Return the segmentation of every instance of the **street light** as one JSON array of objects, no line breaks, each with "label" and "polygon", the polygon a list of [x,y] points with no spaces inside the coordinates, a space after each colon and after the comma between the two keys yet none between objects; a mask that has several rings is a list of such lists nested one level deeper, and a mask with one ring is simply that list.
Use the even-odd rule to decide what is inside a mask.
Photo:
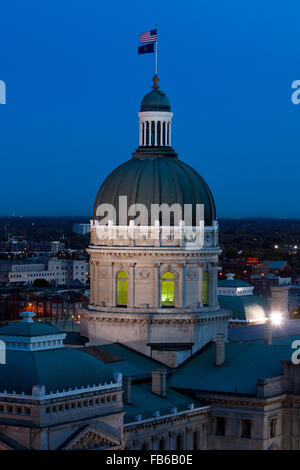
[{"label": "street light", "polygon": [[280,326],[282,322],[282,314],[279,312],[272,312],[270,316],[272,324],[275,326]]}]

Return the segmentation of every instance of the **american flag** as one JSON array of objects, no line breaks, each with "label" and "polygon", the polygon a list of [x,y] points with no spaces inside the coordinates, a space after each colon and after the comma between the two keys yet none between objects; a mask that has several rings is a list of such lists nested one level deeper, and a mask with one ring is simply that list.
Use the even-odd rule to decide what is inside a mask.
[{"label": "american flag", "polygon": [[157,29],[153,29],[153,30],[145,32],[140,34],[139,39],[140,39],[140,43],[149,43],[156,42],[157,40]]}]

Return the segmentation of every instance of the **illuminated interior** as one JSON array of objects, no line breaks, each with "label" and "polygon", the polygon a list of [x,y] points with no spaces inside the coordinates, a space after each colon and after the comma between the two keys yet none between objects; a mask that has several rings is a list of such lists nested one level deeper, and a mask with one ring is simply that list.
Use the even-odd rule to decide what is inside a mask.
[{"label": "illuminated interior", "polygon": [[174,290],[175,281],[175,277],[173,273],[169,272],[165,272],[162,276],[161,289],[161,301],[162,307],[174,307],[175,305]]},{"label": "illuminated interior", "polygon": [[128,276],[126,272],[119,272],[117,275],[117,305],[120,306],[127,306],[128,302]]},{"label": "illuminated interior", "polygon": [[203,273],[202,290],[202,299],[203,305],[208,305],[208,271],[206,271]]}]

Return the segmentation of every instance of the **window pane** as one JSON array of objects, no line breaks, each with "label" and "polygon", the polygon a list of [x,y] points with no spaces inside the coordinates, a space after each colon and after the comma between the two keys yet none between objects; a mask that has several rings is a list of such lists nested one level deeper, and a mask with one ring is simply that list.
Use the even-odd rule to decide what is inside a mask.
[{"label": "window pane", "polygon": [[128,283],[127,279],[128,277],[127,273],[123,272],[119,272],[117,276],[117,305],[120,305],[127,306],[128,300]]},{"label": "window pane", "polygon": [[208,303],[208,273],[206,270],[203,274],[202,289],[202,299],[203,305],[207,305]]},{"label": "window pane", "polygon": [[175,288],[174,285],[175,284],[173,279],[175,279],[175,278],[174,274],[170,272],[165,272],[162,277],[161,288],[161,303],[163,307],[172,306],[176,305],[175,304],[174,293]]}]

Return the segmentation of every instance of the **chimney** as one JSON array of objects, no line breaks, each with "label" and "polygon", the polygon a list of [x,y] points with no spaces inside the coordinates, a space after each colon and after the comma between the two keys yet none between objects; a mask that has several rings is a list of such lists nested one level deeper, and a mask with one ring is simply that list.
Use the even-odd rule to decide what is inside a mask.
[{"label": "chimney", "polygon": [[271,286],[271,310],[282,314],[282,316],[288,318],[289,315],[288,310],[288,288],[283,286]]},{"label": "chimney", "polygon": [[152,371],[152,393],[153,393],[162,397],[166,397],[166,379],[167,371],[164,369],[160,369]]},{"label": "chimney", "polygon": [[130,404],[132,403],[131,398],[131,386],[132,378],[130,377],[123,377],[123,403],[126,404]]},{"label": "chimney", "polygon": [[223,364],[225,361],[225,335],[220,333],[218,334],[216,334],[216,365],[219,366],[223,365]]},{"label": "chimney", "polygon": [[271,323],[267,322],[265,323],[264,332],[264,344],[269,345],[273,344],[272,343],[272,327]]}]

